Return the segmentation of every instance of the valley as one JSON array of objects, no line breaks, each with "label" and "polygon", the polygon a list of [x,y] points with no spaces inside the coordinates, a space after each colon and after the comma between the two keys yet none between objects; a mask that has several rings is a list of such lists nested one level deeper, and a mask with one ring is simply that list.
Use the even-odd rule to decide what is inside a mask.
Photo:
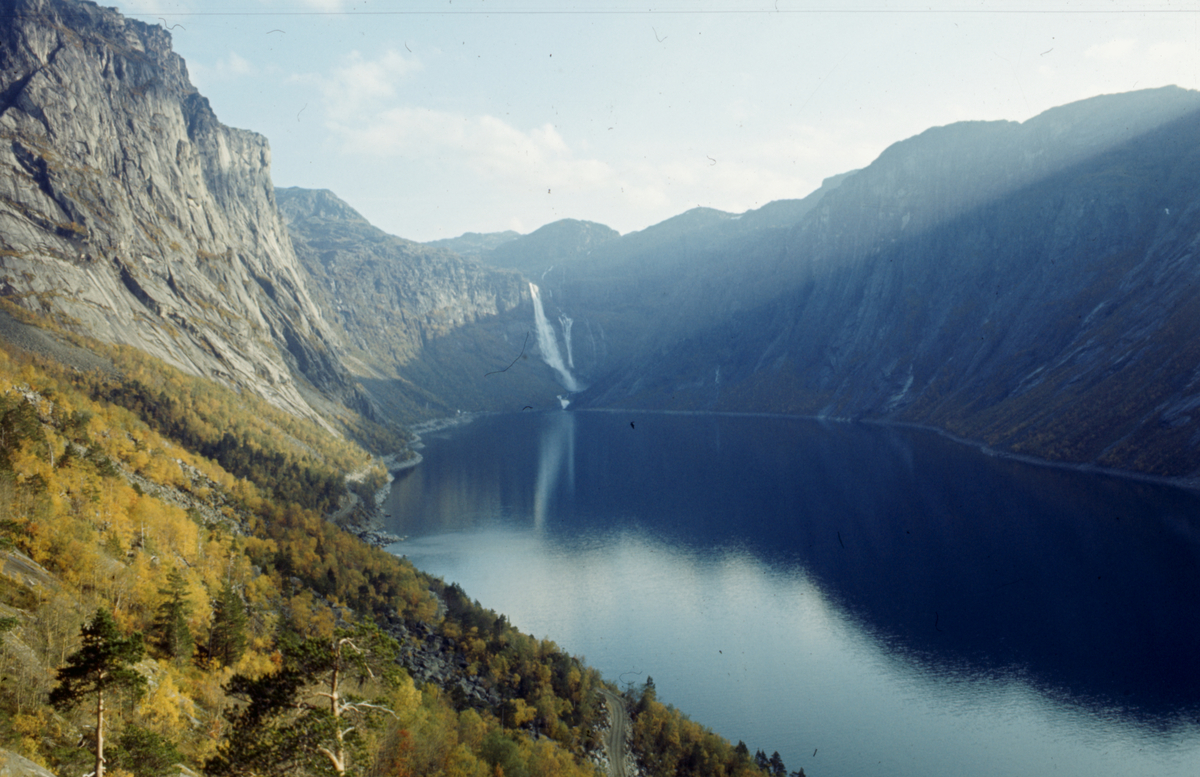
[{"label": "valley", "polygon": [[[638,774],[785,775],[640,689],[624,689],[551,641],[524,634],[462,590],[360,540],[385,520],[375,494],[390,478],[385,462],[417,461],[415,430],[479,415],[597,411],[760,415],[862,426],[924,427],[1012,457],[1196,487],[1200,471],[1200,92],[1171,86],[1090,97],[1020,121],[963,121],[897,141],[866,166],[826,178],[813,192],[735,214],[701,206],[625,235],[596,221],[563,217],[532,231],[473,232],[423,243],[385,233],[331,190],[275,186],[267,137],[225,125],[194,84],[168,30],[84,0],[4,0],[0,41],[0,549],[0,747],[62,774],[81,770],[97,734],[84,711],[49,704],[61,669],[90,624],[146,636],[150,650],[137,670],[154,688],[113,717],[113,772],[157,777],[183,763],[182,773],[568,775],[592,773],[603,745],[602,700],[629,705]],[[397,640],[398,676],[362,676],[354,691],[393,712],[362,731],[353,755],[332,757],[320,676],[339,677],[329,646],[364,637],[373,624]],[[542,474],[564,467],[566,439],[544,456]]]}]

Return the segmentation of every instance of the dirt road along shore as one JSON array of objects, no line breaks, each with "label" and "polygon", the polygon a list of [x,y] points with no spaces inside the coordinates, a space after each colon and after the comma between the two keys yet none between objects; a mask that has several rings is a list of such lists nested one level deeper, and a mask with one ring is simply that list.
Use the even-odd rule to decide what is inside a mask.
[{"label": "dirt road along shore", "polygon": [[604,695],[610,714],[610,726],[604,739],[604,744],[608,757],[608,777],[627,777],[628,737],[631,730],[631,723],[625,707],[624,699],[618,694],[603,687],[600,692]]}]

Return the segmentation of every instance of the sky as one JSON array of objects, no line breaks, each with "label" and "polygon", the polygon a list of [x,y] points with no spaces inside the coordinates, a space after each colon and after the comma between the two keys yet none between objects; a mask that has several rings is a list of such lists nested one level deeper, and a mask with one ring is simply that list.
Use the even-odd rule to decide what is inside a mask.
[{"label": "sky", "polygon": [[596,221],[628,234],[700,205],[739,213],[779,199],[804,197],[832,175],[866,166],[888,146],[933,126],[968,120],[1026,120],[1051,107],[1102,94],[1169,85],[1200,90],[1200,0],[926,0],[641,0],[132,0],[116,5],[127,16],[168,28],[193,80],[224,124],[263,133],[271,143],[275,185],[330,189],[383,230],[418,242],[509,229],[525,234],[562,217]]}]

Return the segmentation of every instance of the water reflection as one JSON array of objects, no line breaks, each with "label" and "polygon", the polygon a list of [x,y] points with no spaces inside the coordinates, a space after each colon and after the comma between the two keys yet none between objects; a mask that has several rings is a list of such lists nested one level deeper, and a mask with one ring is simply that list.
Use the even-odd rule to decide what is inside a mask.
[{"label": "water reflection", "polygon": [[[546,515],[555,494],[564,489],[568,496],[574,494],[575,470],[575,423],[576,413],[564,413],[549,414],[541,426],[538,453],[538,469],[535,484],[534,509],[533,514],[535,527],[540,529],[545,525]],[[565,468],[566,480],[559,482]]]},{"label": "water reflection", "polygon": [[[1200,628],[1197,499],[1188,493],[1105,477],[1032,467],[903,430],[771,419],[563,413],[523,419],[488,418],[428,446],[426,463],[397,485],[391,505],[397,532],[414,536],[402,550],[428,570],[461,582],[468,592],[525,628],[585,655],[612,678],[653,674],[662,696],[728,736],[783,753],[791,766],[817,774],[963,774],[1009,774],[1028,770],[1080,774],[1123,767],[1133,773],[1186,774],[1200,752],[1196,713],[1200,699]],[[804,760],[817,747],[819,764]]]}]

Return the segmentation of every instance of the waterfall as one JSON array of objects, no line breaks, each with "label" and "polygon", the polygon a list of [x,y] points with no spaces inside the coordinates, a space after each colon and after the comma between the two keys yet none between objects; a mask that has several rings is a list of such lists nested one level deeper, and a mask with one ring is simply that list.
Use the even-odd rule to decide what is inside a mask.
[{"label": "waterfall", "polygon": [[563,338],[566,350],[568,367],[572,369],[575,367],[573,360],[571,333],[573,322],[571,318],[560,312],[559,321],[563,331]]},{"label": "waterfall", "polygon": [[578,384],[564,363],[558,347],[557,336],[555,331],[545,316],[538,286],[531,282],[529,284],[533,301],[535,316],[535,323],[538,346],[544,362],[558,373],[565,388],[569,391],[578,391]]}]

